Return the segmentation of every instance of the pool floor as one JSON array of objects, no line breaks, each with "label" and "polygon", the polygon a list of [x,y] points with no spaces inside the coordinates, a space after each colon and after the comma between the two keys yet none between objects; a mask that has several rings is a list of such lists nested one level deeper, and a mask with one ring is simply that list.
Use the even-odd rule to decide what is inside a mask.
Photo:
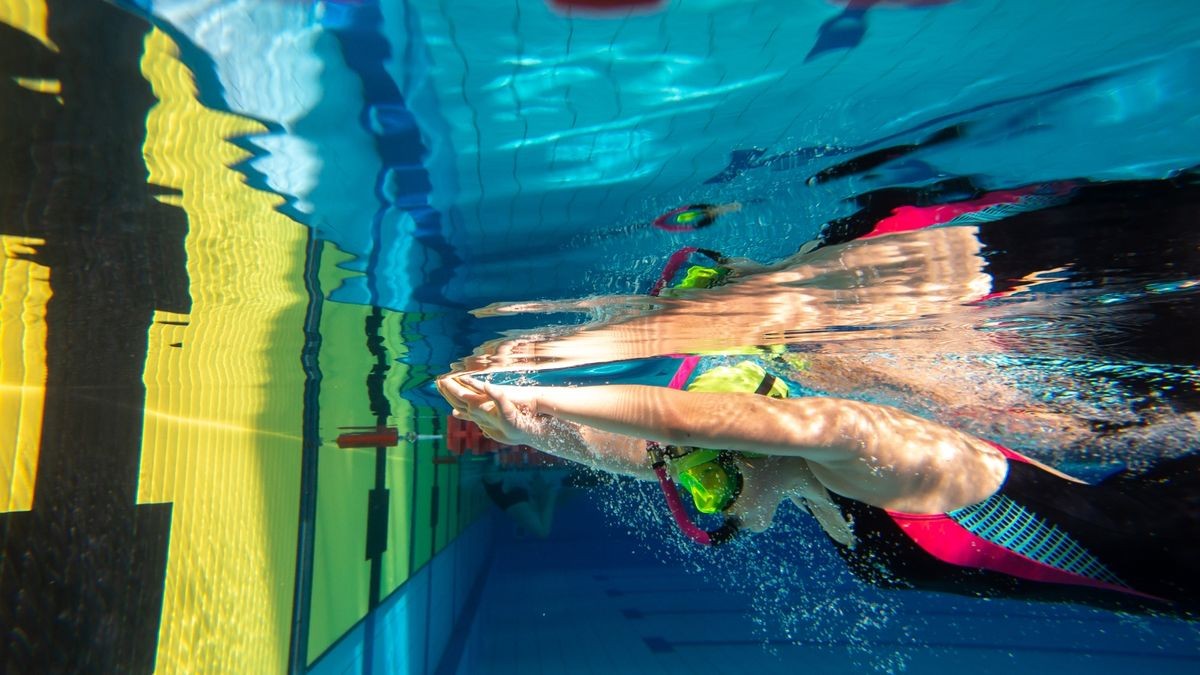
[{"label": "pool floor", "polygon": [[[899,670],[910,673],[970,672],[974,674],[1076,672],[1113,673],[1140,672],[1151,666],[1156,673],[1195,673],[1200,665],[1200,630],[1189,622],[1132,617],[1068,606],[1002,601],[978,601],[950,596],[902,592],[886,594],[893,612],[883,627],[870,631],[868,652],[844,643],[799,635],[789,640],[775,627],[758,627],[751,619],[751,599],[709,583],[696,574],[680,572],[646,552],[646,546],[603,521],[594,506],[582,500],[568,505],[559,517],[577,527],[561,528],[546,541],[507,537],[508,525],[501,519],[493,563],[456,672],[496,674],[567,673],[797,673],[836,673]],[[915,635],[925,645],[912,647],[912,626],[922,627]]]}]

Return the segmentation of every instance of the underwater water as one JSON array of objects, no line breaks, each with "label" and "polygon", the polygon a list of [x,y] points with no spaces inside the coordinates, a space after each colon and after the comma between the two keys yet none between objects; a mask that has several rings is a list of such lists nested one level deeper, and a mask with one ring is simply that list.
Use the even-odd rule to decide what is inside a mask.
[{"label": "underwater water", "polygon": [[[772,529],[709,550],[677,531],[657,485],[584,470],[527,449],[501,448],[454,421],[433,380],[454,368],[522,384],[668,384],[685,355],[720,364],[752,359],[779,374],[793,394],[880,403],[989,439],[1090,482],[1195,453],[1200,435],[1200,17],[1190,2],[961,0],[0,0],[0,578],[1,672],[471,673],[682,672],[1194,672],[1200,665],[1200,624],[1180,613],[875,587],[857,580],[812,518],[785,503]],[[680,279],[720,269],[722,286],[687,290]],[[512,497],[533,507],[519,518]]]}]

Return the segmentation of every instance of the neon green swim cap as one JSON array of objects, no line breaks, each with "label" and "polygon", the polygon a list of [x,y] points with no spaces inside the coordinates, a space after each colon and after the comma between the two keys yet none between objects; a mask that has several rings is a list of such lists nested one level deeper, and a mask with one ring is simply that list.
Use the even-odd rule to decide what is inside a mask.
[{"label": "neon green swim cap", "polygon": [[729,271],[724,268],[715,268],[698,265],[693,265],[687,270],[683,279],[672,288],[680,289],[689,288],[710,288],[720,284]]},{"label": "neon green swim cap", "polygon": [[[762,367],[751,361],[742,361],[734,365],[714,367],[696,376],[686,389],[695,392],[728,392],[755,393],[768,375]],[[776,378],[766,395],[775,398],[786,398],[789,394],[787,384]]]},{"label": "neon green swim cap", "polygon": [[690,289],[706,289],[721,285],[729,273],[729,269],[724,267],[709,267],[701,265],[693,265],[688,268],[679,282],[661,291],[660,295],[666,297],[675,297],[682,291]]}]

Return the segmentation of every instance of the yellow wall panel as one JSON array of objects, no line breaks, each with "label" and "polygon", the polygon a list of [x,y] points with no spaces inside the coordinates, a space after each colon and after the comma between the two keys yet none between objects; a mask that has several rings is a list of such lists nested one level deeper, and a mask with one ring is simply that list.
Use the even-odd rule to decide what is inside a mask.
[{"label": "yellow wall panel", "polygon": [[192,75],[179,60],[176,45],[156,29],[147,36],[141,68],[159,100],[148,117],[144,155],[152,183],[180,191],[164,199],[185,209],[190,222],[186,245],[192,307],[190,315],[157,314],[152,327],[145,373],[146,407],[138,502],[172,502],[173,514],[157,659],[159,672],[275,673],[286,670],[297,540],[304,379],[300,364],[307,296],[302,283],[306,236],[304,228],[274,210],[283,200],[245,185],[243,176],[229,167],[247,156],[228,139],[265,131],[260,123],[205,108],[196,101]]},{"label": "yellow wall panel", "polygon": [[34,247],[43,244],[42,240],[0,235],[0,373],[0,512],[25,511],[32,509],[44,403],[46,372],[46,306],[51,294],[48,268],[19,257],[34,253]]},{"label": "yellow wall panel", "polygon": [[5,23],[30,35],[55,52],[59,51],[58,47],[49,39],[47,29],[48,11],[44,0],[0,0],[0,23]]}]

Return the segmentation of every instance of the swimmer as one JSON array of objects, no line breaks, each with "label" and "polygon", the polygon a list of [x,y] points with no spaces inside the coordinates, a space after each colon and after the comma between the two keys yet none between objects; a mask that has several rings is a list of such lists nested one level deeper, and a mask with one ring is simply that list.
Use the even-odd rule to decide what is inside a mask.
[{"label": "swimmer", "polygon": [[490,466],[481,479],[482,486],[489,499],[524,531],[543,539],[550,535],[560,490],[558,475],[548,482],[539,470],[513,470],[500,472],[494,466]]},{"label": "swimmer", "polygon": [[656,457],[665,457],[678,481],[687,488],[699,510],[723,514],[733,526],[758,532],[769,528],[782,501],[790,500],[810,511],[854,573],[868,583],[894,588],[918,587],[974,595],[1066,600],[1120,608],[1189,614],[1200,602],[1200,546],[1194,533],[1200,530],[1200,453],[1169,460],[1141,476],[1123,472],[1091,485],[994,443],[887,406],[833,398],[787,397],[788,388],[751,361],[701,372],[686,389],[632,385],[569,387],[498,385],[464,374],[443,375],[437,385],[459,418],[473,421],[498,442],[526,445],[603,470],[654,480]]}]

